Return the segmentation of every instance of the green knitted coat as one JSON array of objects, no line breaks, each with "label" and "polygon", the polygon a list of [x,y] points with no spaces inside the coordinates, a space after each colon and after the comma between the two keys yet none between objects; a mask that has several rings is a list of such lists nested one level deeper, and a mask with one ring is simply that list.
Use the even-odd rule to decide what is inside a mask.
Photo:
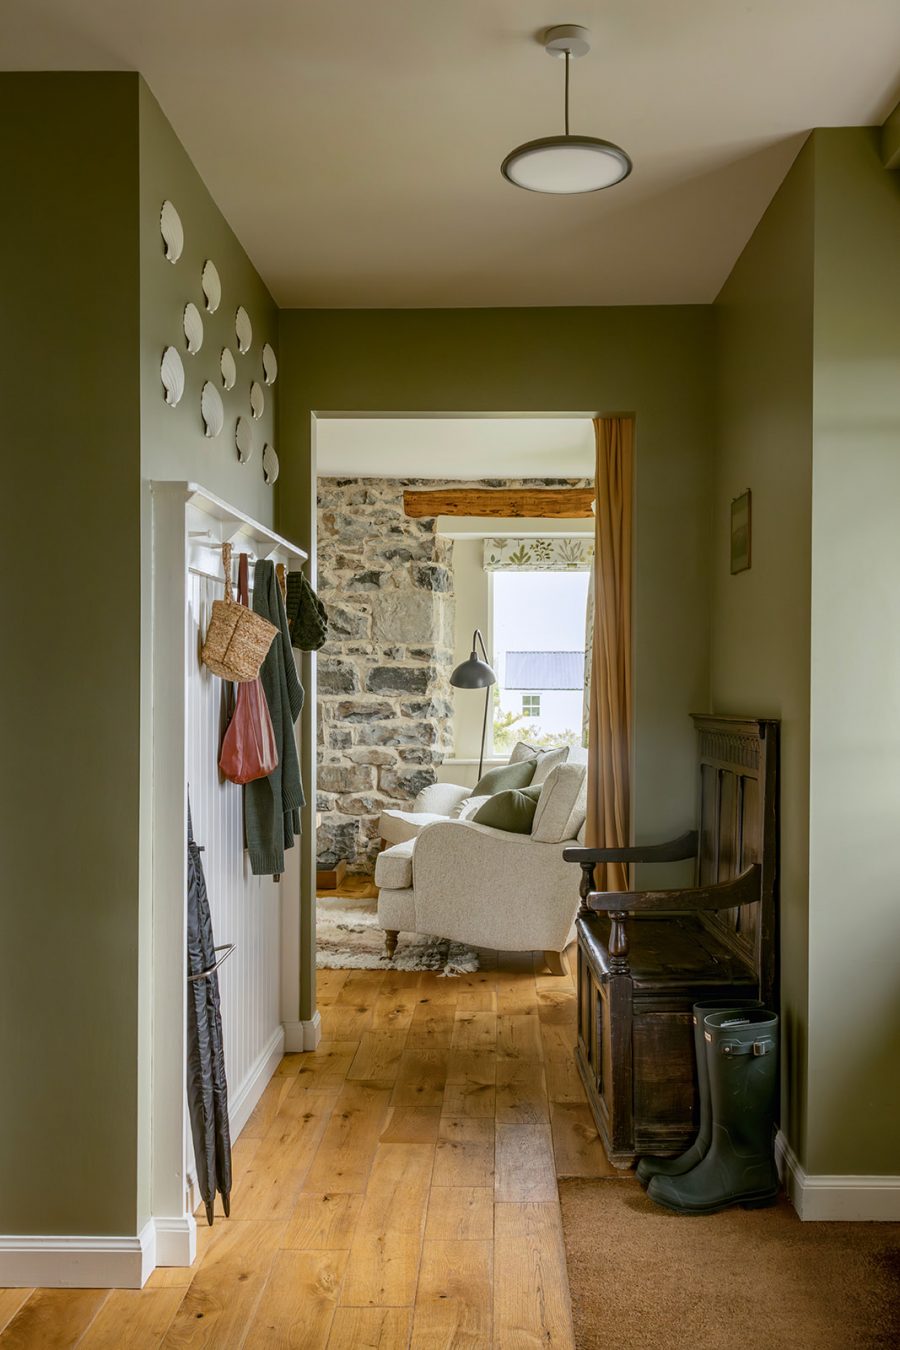
[{"label": "green knitted coat", "polygon": [[300,828],[299,809],[305,803],[294,731],[294,725],[303,705],[304,695],[296,670],[285,608],[273,562],[262,560],[255,564],[253,609],[279,629],[260,670],[260,677],[270,712],[279,758],[278,766],[269,776],[246,784],[243,789],[245,836],[254,875],[276,875],[284,871],[284,849],[292,847]]}]

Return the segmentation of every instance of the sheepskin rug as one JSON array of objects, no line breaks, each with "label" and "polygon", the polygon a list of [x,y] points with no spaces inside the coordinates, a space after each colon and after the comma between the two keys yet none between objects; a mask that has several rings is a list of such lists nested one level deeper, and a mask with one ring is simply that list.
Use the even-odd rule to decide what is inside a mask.
[{"label": "sheepskin rug", "polygon": [[479,969],[478,955],[474,949],[463,944],[420,934],[401,933],[393,960],[386,957],[384,946],[384,932],[378,925],[375,901],[319,896],[317,900],[317,967],[332,969],[391,969],[407,971],[435,971],[444,976],[472,973]]}]

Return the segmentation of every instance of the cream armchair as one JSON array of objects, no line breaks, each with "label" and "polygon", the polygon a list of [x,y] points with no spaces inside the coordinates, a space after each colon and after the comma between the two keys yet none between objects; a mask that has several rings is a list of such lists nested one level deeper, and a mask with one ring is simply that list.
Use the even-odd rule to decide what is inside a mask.
[{"label": "cream armchair", "polygon": [[569,865],[563,861],[563,849],[581,840],[584,818],[584,767],[563,765],[553,771],[541,790],[532,835],[509,833],[469,820],[437,820],[422,826],[416,838],[397,844],[380,854],[376,864],[379,924],[384,928],[387,955],[393,956],[401,932],[425,933],[477,946],[509,951],[541,950],[552,973],[564,973],[563,951],[571,939],[579,898]]}]

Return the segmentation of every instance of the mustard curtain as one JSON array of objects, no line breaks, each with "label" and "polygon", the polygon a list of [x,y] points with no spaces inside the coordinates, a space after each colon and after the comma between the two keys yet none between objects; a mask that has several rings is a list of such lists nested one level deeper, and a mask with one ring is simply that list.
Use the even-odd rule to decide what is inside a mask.
[{"label": "mustard curtain", "polygon": [[[589,708],[588,790],[586,845],[596,847],[627,846],[630,842],[630,809],[632,741],[632,566],[634,418],[628,417],[603,417],[594,420],[596,439],[596,493],[593,632]],[[596,886],[602,890],[628,890],[628,867],[623,864],[604,864],[596,869]]]}]

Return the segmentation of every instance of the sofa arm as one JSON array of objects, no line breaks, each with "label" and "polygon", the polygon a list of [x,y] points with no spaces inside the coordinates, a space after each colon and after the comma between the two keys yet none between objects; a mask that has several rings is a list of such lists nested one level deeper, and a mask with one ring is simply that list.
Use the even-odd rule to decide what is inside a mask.
[{"label": "sofa arm", "polygon": [[422,790],[415,799],[413,806],[414,813],[430,813],[449,817],[454,809],[471,795],[471,788],[449,783],[434,783]]},{"label": "sofa arm", "polygon": [[470,821],[446,820],[427,825],[418,835],[412,859],[417,931],[498,950],[563,950],[570,938],[579,901],[578,889],[570,867],[563,859],[563,848],[575,844],[574,839],[555,844],[534,841],[530,836],[505,832]]}]

